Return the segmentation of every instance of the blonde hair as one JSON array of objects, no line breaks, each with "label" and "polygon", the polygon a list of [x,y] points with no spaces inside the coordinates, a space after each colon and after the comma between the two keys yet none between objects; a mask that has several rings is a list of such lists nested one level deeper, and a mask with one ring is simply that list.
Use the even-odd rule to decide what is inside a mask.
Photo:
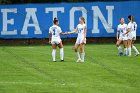
[{"label": "blonde hair", "polygon": [[80,18],[85,24],[85,18],[84,17],[80,17]]}]

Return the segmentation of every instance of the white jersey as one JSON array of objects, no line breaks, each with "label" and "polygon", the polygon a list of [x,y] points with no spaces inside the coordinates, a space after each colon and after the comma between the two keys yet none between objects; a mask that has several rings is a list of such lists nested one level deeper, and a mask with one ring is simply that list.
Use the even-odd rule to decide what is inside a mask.
[{"label": "white jersey", "polygon": [[120,34],[119,37],[122,37],[124,33],[125,34],[127,31],[127,24],[119,24],[117,28],[117,30],[119,33]]},{"label": "white jersey", "polygon": [[130,33],[129,31],[128,35],[132,35],[133,37],[137,37],[136,36],[137,25],[136,22],[131,23],[133,22],[129,22],[128,25],[127,29],[128,27],[130,29]]},{"label": "white jersey", "polygon": [[[84,24],[78,24],[77,27],[78,32],[78,36],[76,42],[78,44],[85,43],[86,45],[86,38],[84,39],[84,32],[86,25]],[[84,40],[84,42],[82,41]]]},{"label": "white jersey", "polygon": [[60,38],[60,33],[62,33],[62,31],[60,27],[56,25],[54,25],[49,28],[49,33],[52,34],[52,41],[57,40],[61,39]]},{"label": "white jersey", "polygon": [[84,24],[78,24],[77,27],[78,33],[78,37],[76,38],[84,38],[84,32],[86,25]]}]

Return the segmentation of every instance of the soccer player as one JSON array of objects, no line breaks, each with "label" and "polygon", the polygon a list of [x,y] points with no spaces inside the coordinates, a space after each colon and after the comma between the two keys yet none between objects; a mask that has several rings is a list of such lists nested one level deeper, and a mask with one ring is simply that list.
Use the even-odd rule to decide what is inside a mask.
[{"label": "soccer player", "polygon": [[129,24],[128,22],[127,32],[125,34],[129,33],[128,34],[128,53],[129,55],[127,56],[131,56],[131,46],[133,50],[134,48],[135,54],[136,52],[135,56],[138,56],[139,55],[139,51],[137,49],[134,45],[134,43],[136,39],[136,35],[137,25],[135,21],[134,22],[134,17],[131,15],[128,16]]},{"label": "soccer player", "polygon": [[[68,32],[66,33],[69,34],[70,34],[78,32],[78,36],[76,41],[74,49],[75,49],[75,51],[77,54],[78,59],[77,62],[84,62],[85,53],[84,50],[84,46],[86,43],[86,31],[87,33],[85,21],[84,17],[80,17],[79,19],[79,23],[74,31]],[[78,50],[78,49],[80,45],[80,54]],[[81,53],[81,57],[80,55]]]},{"label": "soccer player", "polygon": [[124,18],[120,18],[120,23],[117,28],[117,32],[116,37],[117,40],[116,45],[119,51],[118,57],[119,56],[123,55],[122,49],[120,45],[123,40],[124,50],[124,56],[127,56],[127,34],[123,36],[123,33],[124,35],[127,31],[127,24],[125,24]]},{"label": "soccer player", "polygon": [[54,18],[53,23],[54,23],[53,26],[52,25],[49,29],[49,43],[53,44],[52,45],[52,56],[53,62],[56,62],[56,51],[57,45],[60,49],[60,57],[62,63],[64,60],[64,51],[62,41],[60,37],[60,34],[65,34],[63,33],[62,32],[62,31],[60,27],[58,26],[59,24],[59,20],[56,18]]}]

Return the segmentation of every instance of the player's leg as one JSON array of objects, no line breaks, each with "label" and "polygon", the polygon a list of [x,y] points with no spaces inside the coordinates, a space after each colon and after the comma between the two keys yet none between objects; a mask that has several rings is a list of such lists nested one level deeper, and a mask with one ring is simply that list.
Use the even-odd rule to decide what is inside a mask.
[{"label": "player's leg", "polygon": [[85,53],[84,50],[84,43],[81,43],[80,46],[81,59],[81,62],[84,62]]},{"label": "player's leg", "polygon": [[53,62],[56,62],[56,49],[57,45],[54,43],[52,43],[52,56]]},{"label": "player's leg", "polygon": [[130,39],[128,39],[128,56],[131,56],[131,46],[132,40]]},{"label": "player's leg", "polygon": [[80,54],[78,50],[79,44],[75,43],[74,49],[78,59],[77,58],[77,62],[81,61],[81,59]]},{"label": "player's leg", "polygon": [[80,44],[80,40],[81,39],[77,38],[74,48],[76,54],[78,59],[77,62],[80,62],[81,60],[80,54],[78,50],[78,48]]},{"label": "player's leg", "polygon": [[60,57],[62,63],[64,60],[64,51],[62,41],[61,40],[59,44],[58,45],[58,46],[60,50]]},{"label": "player's leg", "polygon": [[123,55],[121,46],[120,45],[122,41],[120,38],[118,41],[117,39],[116,45],[119,51],[119,56]]},{"label": "player's leg", "polygon": [[125,40],[123,41],[124,49],[124,56],[127,56],[127,40]]},{"label": "player's leg", "polygon": [[139,51],[137,50],[136,46],[134,46],[135,39],[133,39],[132,42],[132,48],[135,52],[135,56],[138,56],[139,55]]}]

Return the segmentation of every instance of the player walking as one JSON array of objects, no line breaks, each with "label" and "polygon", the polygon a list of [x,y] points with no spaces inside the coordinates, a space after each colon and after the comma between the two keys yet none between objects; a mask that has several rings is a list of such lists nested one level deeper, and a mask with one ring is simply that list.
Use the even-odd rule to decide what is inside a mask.
[{"label": "player walking", "polygon": [[[52,25],[49,29],[49,43],[53,44],[52,45],[52,56],[53,62],[56,62],[56,51],[57,45],[60,49],[60,57],[62,63],[64,60],[64,51],[62,41],[60,37],[60,34],[65,34],[63,33],[62,32],[62,31],[60,27],[58,26],[59,24],[59,20],[56,18],[54,18],[53,24],[54,22],[53,27]],[[50,37],[51,35],[51,39]]]},{"label": "player walking", "polygon": [[[69,34],[70,34],[78,32],[78,36],[76,41],[74,49],[75,49],[75,51],[77,54],[78,59],[77,62],[84,62],[85,53],[84,50],[84,46],[86,43],[86,31],[87,33],[85,21],[84,17],[80,17],[79,19],[79,23],[74,31],[68,32],[66,33]],[[80,54],[78,50],[78,49],[80,45]],[[80,55],[81,53],[81,57]]]},{"label": "player walking", "polygon": [[127,56],[127,33],[126,35],[122,35],[125,34],[127,31],[127,24],[125,24],[124,18],[121,18],[120,20],[120,24],[118,25],[117,30],[116,38],[117,40],[116,45],[119,51],[119,55],[117,56],[119,56],[123,55],[122,49],[120,45],[123,40],[124,49],[124,56]]},{"label": "player walking", "polygon": [[129,21],[128,25],[127,29],[128,28],[126,33],[124,34],[125,36],[128,32],[128,53],[129,55],[127,56],[131,56],[131,48],[132,46],[132,50],[133,48],[135,52],[135,56],[138,56],[139,55],[139,51],[137,49],[134,45],[134,43],[136,39],[136,35],[137,25],[135,21],[134,22],[134,17],[131,15],[129,15],[128,18]]}]

